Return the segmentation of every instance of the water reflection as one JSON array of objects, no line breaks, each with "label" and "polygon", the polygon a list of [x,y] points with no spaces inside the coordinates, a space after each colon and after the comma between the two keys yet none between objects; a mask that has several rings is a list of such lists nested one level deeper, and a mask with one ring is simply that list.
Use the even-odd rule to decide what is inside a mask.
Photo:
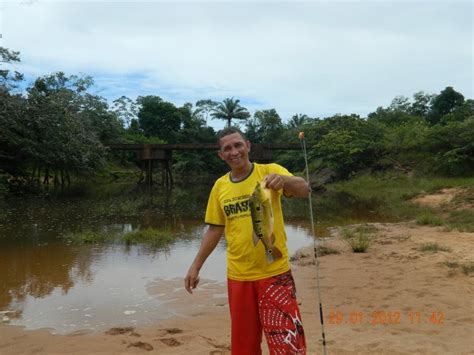
[{"label": "water reflection", "polygon": [[15,248],[11,246],[0,249],[0,268],[2,272],[0,276],[0,309],[14,308],[16,317],[22,314],[22,306],[25,302],[26,297],[43,298],[51,294],[55,290],[59,290],[63,294],[67,294],[77,280],[91,281],[93,276],[89,267],[93,256],[89,254],[82,254],[79,249],[58,244],[54,245]]},{"label": "water reflection", "polygon": [[[175,280],[169,284],[181,285],[183,276],[196,253],[205,227],[202,222],[210,186],[191,189],[183,189],[142,191],[135,186],[124,185],[81,191],[79,196],[73,194],[46,199],[12,199],[0,202],[0,312],[10,323],[24,326],[28,329],[47,327],[61,333],[82,329],[104,329],[111,326],[145,324],[174,315],[179,311],[171,307],[168,299],[159,295],[168,292],[160,289],[160,280]],[[351,200],[346,196],[326,200],[315,197],[316,235],[327,236],[326,226],[337,217],[349,220],[365,213],[364,218],[373,207],[370,203]],[[284,207],[290,255],[301,247],[312,243],[307,201],[293,199],[284,201]],[[174,238],[169,244],[159,248],[142,245],[125,245],[120,239],[125,233],[150,227],[170,230]],[[63,236],[85,230],[98,230],[116,235],[115,243],[96,246],[77,246],[67,244]],[[222,241],[206,263],[200,277],[219,283],[225,281],[225,242]],[[152,283],[157,294],[151,294],[147,291]]]},{"label": "water reflection", "polygon": [[[12,259],[12,249],[2,249],[0,256],[2,261],[2,270],[8,270],[7,274],[0,276],[2,286],[0,290],[1,310],[13,311],[15,316],[10,319],[11,324],[24,325],[27,329],[50,328],[59,333],[64,333],[85,328],[100,330],[116,325],[143,325],[178,314],[181,310],[167,306],[167,300],[160,291],[151,296],[147,289],[149,284],[157,280],[171,280],[181,287],[182,278],[199,247],[200,239],[205,227],[201,225],[193,227],[187,240],[179,239],[165,250],[157,251],[144,246],[126,246],[122,245],[69,247],[62,245],[48,245],[15,252]],[[224,283],[226,279],[225,266],[225,242],[221,241],[216,250],[209,258],[201,273],[201,278]],[[287,225],[290,254],[303,246],[310,244],[312,240],[303,227]]]}]

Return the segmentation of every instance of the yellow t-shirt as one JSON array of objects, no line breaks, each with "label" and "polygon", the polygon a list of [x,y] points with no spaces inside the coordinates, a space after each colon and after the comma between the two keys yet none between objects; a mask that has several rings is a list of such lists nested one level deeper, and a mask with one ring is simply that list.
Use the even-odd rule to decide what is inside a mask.
[{"label": "yellow t-shirt", "polygon": [[274,217],[274,225],[275,245],[282,253],[283,257],[270,264],[266,262],[265,249],[261,240],[254,246],[253,237],[253,229],[248,201],[256,186],[257,182],[262,181],[266,175],[273,173],[289,176],[293,176],[288,170],[277,164],[261,164],[253,163],[252,171],[244,180],[236,182],[231,181],[230,172],[223,176],[216,181],[211,191],[208,202],[205,219],[206,224],[225,226],[225,235],[227,243],[227,275],[229,279],[253,281],[277,275],[289,270],[288,257],[288,252],[286,244],[287,239],[285,231],[281,205],[281,198],[282,190],[277,191],[271,190],[271,198]]}]

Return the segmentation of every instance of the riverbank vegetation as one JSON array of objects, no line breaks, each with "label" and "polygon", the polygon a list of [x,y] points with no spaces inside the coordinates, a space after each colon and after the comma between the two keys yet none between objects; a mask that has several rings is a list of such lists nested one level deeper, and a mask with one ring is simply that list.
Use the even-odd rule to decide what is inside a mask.
[{"label": "riverbank vegetation", "polygon": [[[135,100],[123,96],[110,103],[104,98],[93,93],[94,81],[90,76],[67,75],[59,72],[37,78],[32,82],[26,82],[22,73],[8,69],[8,65],[20,63],[20,53],[0,47],[2,67],[0,76],[0,195],[30,192],[37,193],[49,185],[68,186],[77,181],[98,179],[109,182],[138,179],[141,170],[134,153],[110,150],[110,145],[120,143],[215,143],[217,132],[207,124],[209,119],[223,119],[228,123],[238,124],[253,143],[298,143],[298,131],[306,132],[311,175],[316,184],[335,182],[366,197],[384,187],[378,185],[390,183],[391,189],[385,197],[392,202],[397,214],[404,215],[413,212],[411,206],[404,209],[397,205],[401,192],[407,199],[421,188],[411,183],[425,184],[424,192],[442,187],[438,179],[448,177],[460,179],[471,176],[474,172],[474,102],[448,86],[436,94],[421,92],[415,93],[412,98],[396,97],[388,107],[379,107],[366,116],[336,114],[329,117],[310,117],[305,114],[296,114],[290,118],[283,118],[272,108],[258,110],[252,115],[233,97],[220,103],[207,99],[178,106],[156,95],[140,96]],[[217,176],[225,171],[225,165],[213,151],[183,151],[173,153],[173,172],[178,179],[193,176]],[[275,160],[295,172],[304,170],[303,156],[298,150],[275,153]],[[453,221],[461,217],[457,216],[450,217]]]},{"label": "riverbank vegetation", "polygon": [[113,233],[105,230],[92,230],[88,229],[64,235],[63,238],[67,243],[75,245],[108,244],[112,243],[128,245],[143,244],[153,247],[160,247],[168,244],[175,240],[176,236],[171,230],[148,227],[149,228],[139,229],[122,234]]},{"label": "riverbank vegetation", "polygon": [[[442,226],[446,231],[453,230],[474,232],[474,177],[413,176],[399,173],[396,175],[392,174],[378,175],[363,175],[328,185],[328,193],[347,193],[360,204],[365,204],[379,220],[397,221],[414,220],[420,225]],[[430,205],[416,203],[416,197],[437,193],[445,189],[452,189],[451,197],[442,203]]]}]

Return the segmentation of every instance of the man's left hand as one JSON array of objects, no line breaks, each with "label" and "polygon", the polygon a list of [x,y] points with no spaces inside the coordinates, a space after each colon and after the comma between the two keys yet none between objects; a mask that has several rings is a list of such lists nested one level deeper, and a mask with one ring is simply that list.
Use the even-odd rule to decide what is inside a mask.
[{"label": "man's left hand", "polygon": [[265,186],[265,187],[274,190],[279,190],[284,188],[285,182],[284,177],[278,174],[273,173],[268,175],[264,178]]}]

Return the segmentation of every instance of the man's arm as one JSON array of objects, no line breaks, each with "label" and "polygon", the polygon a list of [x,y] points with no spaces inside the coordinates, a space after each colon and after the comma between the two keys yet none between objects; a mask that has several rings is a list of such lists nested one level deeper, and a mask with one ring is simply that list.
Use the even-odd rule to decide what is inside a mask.
[{"label": "man's arm", "polygon": [[192,294],[192,289],[196,288],[199,282],[199,272],[204,263],[209,255],[210,255],[217,245],[224,231],[224,227],[222,226],[209,225],[209,226],[203,237],[200,248],[193,262],[188,271],[184,281],[186,290]]},{"label": "man's arm", "polygon": [[274,190],[278,190],[283,189],[285,195],[290,195],[296,197],[309,197],[309,187],[307,182],[301,177],[282,175],[273,173],[275,174],[270,174],[265,177],[266,187]]}]

